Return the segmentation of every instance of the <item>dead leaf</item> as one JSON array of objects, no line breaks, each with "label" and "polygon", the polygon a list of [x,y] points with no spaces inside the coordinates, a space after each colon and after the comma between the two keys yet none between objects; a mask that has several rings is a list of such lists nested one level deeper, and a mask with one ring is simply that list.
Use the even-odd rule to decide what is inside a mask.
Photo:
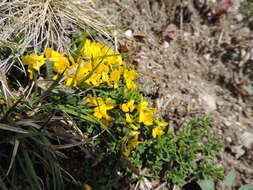
[{"label": "dead leaf", "polygon": [[134,33],[133,36],[137,38],[145,38],[149,36],[145,33],[143,32],[136,32],[138,33]]}]

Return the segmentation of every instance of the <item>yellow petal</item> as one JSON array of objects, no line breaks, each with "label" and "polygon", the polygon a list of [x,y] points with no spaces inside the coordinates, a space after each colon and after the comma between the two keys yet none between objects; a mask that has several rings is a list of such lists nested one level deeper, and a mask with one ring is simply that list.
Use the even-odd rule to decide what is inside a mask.
[{"label": "yellow petal", "polygon": [[121,106],[121,110],[124,112],[128,112],[129,110],[128,106],[126,105],[128,104],[122,104]]},{"label": "yellow petal", "polygon": [[134,121],[132,120],[129,113],[126,113],[126,122],[131,123]]},{"label": "yellow petal", "polygon": [[87,184],[84,185],[84,190],[92,190],[91,186]]},{"label": "yellow petal", "polygon": [[137,130],[140,129],[136,126],[132,124],[130,126],[133,130]]},{"label": "yellow petal", "polygon": [[138,131],[132,131],[128,134],[131,136],[137,136],[141,133]]},{"label": "yellow petal", "polygon": [[158,127],[153,128],[152,133],[153,138],[157,138],[155,137],[160,136],[164,134],[164,132],[161,128],[157,126]]}]

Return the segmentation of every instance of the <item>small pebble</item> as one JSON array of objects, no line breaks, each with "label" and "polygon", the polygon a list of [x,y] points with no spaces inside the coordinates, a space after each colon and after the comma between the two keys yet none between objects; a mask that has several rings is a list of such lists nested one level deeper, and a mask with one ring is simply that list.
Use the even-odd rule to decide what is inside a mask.
[{"label": "small pebble", "polygon": [[211,55],[209,54],[205,54],[204,57],[207,61],[209,61],[211,57]]},{"label": "small pebble", "polygon": [[229,143],[233,142],[232,141],[232,138],[230,137],[226,137],[226,141]]},{"label": "small pebble", "polygon": [[218,135],[223,135],[223,131],[221,130],[219,130],[217,131]]},{"label": "small pebble", "polygon": [[163,47],[164,49],[168,49],[170,46],[170,44],[166,41],[163,42]]},{"label": "small pebble", "polygon": [[226,120],[223,122],[226,126],[231,126],[232,124],[230,121]]},{"label": "small pebble", "polygon": [[235,19],[239,22],[241,22],[243,19],[243,15],[239,13],[240,14],[236,14],[235,17]]},{"label": "small pebble", "polygon": [[244,57],[246,54],[247,53],[246,50],[242,49],[241,52],[241,57]]},{"label": "small pebble", "polygon": [[238,159],[245,154],[245,150],[243,149],[243,145],[239,145],[237,146],[231,147],[233,153],[235,153],[236,160],[237,159]]},{"label": "small pebble", "polygon": [[125,31],[125,33],[124,33],[126,37],[131,38],[133,37],[133,33],[132,30],[128,29],[130,30]]}]

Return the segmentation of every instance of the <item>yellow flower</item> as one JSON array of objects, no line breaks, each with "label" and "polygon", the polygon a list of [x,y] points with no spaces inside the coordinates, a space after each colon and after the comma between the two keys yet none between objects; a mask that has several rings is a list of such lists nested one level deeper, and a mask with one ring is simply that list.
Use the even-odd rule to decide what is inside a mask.
[{"label": "yellow flower", "polygon": [[149,126],[153,124],[153,119],[155,111],[156,113],[156,108],[144,108],[142,112],[139,113],[139,123],[144,123],[144,125]]},{"label": "yellow flower", "polygon": [[[54,71],[60,74],[64,72],[70,65],[68,59],[63,55],[65,54],[60,54],[57,52],[49,48],[47,48],[44,53],[46,58],[50,61],[53,62],[53,67]],[[73,62],[73,59],[72,60]]]},{"label": "yellow flower", "polygon": [[131,131],[130,133],[129,131],[129,136],[137,136],[141,133],[138,131]]},{"label": "yellow flower", "polygon": [[138,112],[142,112],[144,108],[146,108],[148,106],[148,102],[143,100],[143,96],[140,104],[138,104],[137,108]]},{"label": "yellow flower", "polygon": [[127,89],[136,89],[137,86],[136,85],[132,80],[127,79],[125,80]]},{"label": "yellow flower", "polygon": [[108,110],[105,104],[101,104],[103,105],[100,105],[95,108],[94,109],[94,114],[93,114],[96,118],[100,119],[105,118],[106,120],[110,120],[112,118],[107,114],[107,110]]},{"label": "yellow flower", "polygon": [[30,79],[33,79],[33,70],[37,70],[39,72],[41,65],[42,67],[45,63],[44,57],[42,56],[38,56],[37,54],[33,53],[30,55],[24,56],[22,60],[22,62],[24,65],[28,65],[28,70]]},{"label": "yellow flower", "polygon": [[108,82],[109,81],[109,77],[107,72],[102,72],[102,75],[101,82]]},{"label": "yellow flower", "polygon": [[126,113],[126,122],[131,123],[134,121],[132,120],[129,113]]},{"label": "yellow flower", "polygon": [[166,122],[162,122],[158,120],[155,120],[155,123],[160,127],[164,127],[168,125],[168,123]]},{"label": "yellow flower", "polygon": [[[86,39],[83,44],[79,49],[80,56],[77,60],[77,64],[71,55],[68,60],[72,63],[71,67],[76,67],[76,71],[69,75],[69,72],[74,69],[72,68],[70,70],[68,66],[67,72],[69,76],[66,80],[66,85],[68,86],[73,83],[75,87],[78,83],[78,82],[83,80],[86,76],[92,72],[92,75],[84,82],[92,86],[98,86],[102,83],[114,82],[114,88],[118,88],[118,82],[120,78],[122,71],[119,69],[115,71],[114,70],[118,66],[122,64],[122,56],[112,56],[119,53],[111,50],[106,46],[99,43],[93,42],[87,39]],[[48,54],[47,57],[51,57],[54,52],[49,49],[45,52]],[[87,63],[83,63],[83,58],[86,59]],[[59,54],[54,57],[60,56]],[[93,69],[96,67],[96,70]],[[81,66],[77,65],[81,64]]]},{"label": "yellow flower", "polygon": [[87,184],[84,185],[84,190],[92,190],[91,186]]},{"label": "yellow flower", "polygon": [[130,70],[130,71],[127,69],[125,69],[124,72],[124,78],[127,79],[132,80],[136,80],[138,76],[136,70]]},{"label": "yellow flower", "polygon": [[99,97],[97,98],[91,97],[93,98],[86,98],[85,100],[91,104],[91,105],[95,105],[98,106],[94,108],[94,112],[93,114],[96,118],[100,119],[111,120],[111,116],[108,115],[107,111],[113,109],[115,106],[115,104],[108,103],[111,99],[108,98],[106,101],[103,101],[103,99]]},{"label": "yellow flower", "polygon": [[[72,86],[76,86],[76,84],[73,78],[67,78],[66,81],[66,86],[71,86],[72,82],[74,85]],[[57,76],[56,74],[55,76]]]},{"label": "yellow flower", "polygon": [[155,120],[155,123],[158,125],[156,127],[152,129],[152,135],[155,139],[157,136],[160,136],[164,134],[164,131],[161,129],[169,124],[166,122],[162,122],[158,120]]},{"label": "yellow flower", "polygon": [[136,126],[132,124],[131,123],[130,128],[132,128],[133,130],[137,130],[140,129]]},{"label": "yellow flower", "polygon": [[123,73],[119,70],[113,70],[110,74],[110,81],[113,81],[114,83],[114,88],[118,88],[118,83],[120,79],[121,73]]},{"label": "yellow flower", "polygon": [[148,102],[144,101],[143,102],[143,97],[142,100],[140,104],[138,104],[137,109],[139,113],[139,123],[144,123],[144,125],[149,126],[153,124],[153,120],[154,114],[156,111],[156,109],[154,108],[147,108],[148,104]]},{"label": "yellow flower", "polygon": [[81,55],[85,58],[97,58],[95,57],[101,56],[101,50],[103,47],[103,45],[95,42],[90,41],[92,40],[86,39],[83,46],[81,47],[80,51]]},{"label": "yellow flower", "polygon": [[126,147],[122,153],[125,157],[128,157],[130,155],[130,151],[132,151]]},{"label": "yellow flower", "polygon": [[106,62],[112,65],[117,66],[122,64],[122,56],[118,55],[119,56],[110,56],[112,55],[116,55],[120,53],[118,52],[113,51],[108,48],[104,48],[102,52],[103,55],[109,55],[109,56],[105,58],[105,62]]},{"label": "yellow flower", "polygon": [[102,98],[98,97],[97,98],[95,97],[90,97],[88,98],[84,98],[85,101],[89,103],[91,104],[89,105],[98,105],[102,103],[103,102]]},{"label": "yellow flower", "polygon": [[125,69],[124,72],[124,79],[128,90],[129,89],[135,89],[136,87],[136,85],[133,81],[137,79],[137,72],[134,70],[130,70],[130,71],[127,69]]},{"label": "yellow flower", "polygon": [[130,135],[133,136],[129,141],[124,149],[122,153],[124,156],[128,157],[133,149],[134,149],[141,143],[138,139],[138,134],[140,133],[136,131],[134,132],[130,132]]},{"label": "yellow flower", "polygon": [[156,127],[152,129],[152,134],[153,138],[157,138],[155,137],[160,136],[164,134],[164,131],[158,126],[156,126]]},{"label": "yellow flower", "polygon": [[85,58],[97,60],[97,62],[98,64],[101,60],[103,64],[112,65],[121,65],[122,63],[122,57],[120,56],[112,56],[120,53],[114,51],[110,49],[106,46],[102,44],[90,41],[89,39],[86,39],[83,46],[80,49],[81,56]]},{"label": "yellow flower", "polygon": [[[98,70],[92,71],[92,66],[90,70],[90,71],[87,72],[87,75],[89,72],[93,72],[93,73],[85,82],[90,85],[97,86],[98,86],[102,83],[107,82],[109,82],[109,67],[106,65],[102,65],[104,64],[100,65],[97,69]],[[84,75],[83,75],[84,77],[86,76]]]},{"label": "yellow flower", "polygon": [[135,109],[134,100],[130,100],[130,101],[126,103],[121,105],[121,110],[124,112],[131,112]]}]

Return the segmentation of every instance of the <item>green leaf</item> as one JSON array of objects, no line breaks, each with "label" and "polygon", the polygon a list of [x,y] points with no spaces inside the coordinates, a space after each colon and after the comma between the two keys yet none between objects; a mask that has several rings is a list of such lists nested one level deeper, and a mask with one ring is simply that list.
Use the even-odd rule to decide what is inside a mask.
[{"label": "green leaf", "polygon": [[236,175],[236,174],[235,170],[231,170],[226,177],[224,183],[225,186],[231,187],[233,185]]},{"label": "green leaf", "polygon": [[253,184],[247,184],[249,185],[245,185],[238,189],[241,190],[253,190]]},{"label": "green leaf", "polygon": [[11,126],[3,123],[0,123],[0,130],[12,131],[13,132],[25,134],[29,133],[29,131],[16,127]]},{"label": "green leaf", "polygon": [[202,190],[215,190],[215,186],[213,181],[211,180],[198,180],[197,182],[199,186],[200,186]]},{"label": "green leaf", "polygon": [[54,74],[53,69],[53,63],[50,61],[47,60],[45,61],[46,65],[45,63],[46,67],[47,77],[49,80],[53,78]]}]

